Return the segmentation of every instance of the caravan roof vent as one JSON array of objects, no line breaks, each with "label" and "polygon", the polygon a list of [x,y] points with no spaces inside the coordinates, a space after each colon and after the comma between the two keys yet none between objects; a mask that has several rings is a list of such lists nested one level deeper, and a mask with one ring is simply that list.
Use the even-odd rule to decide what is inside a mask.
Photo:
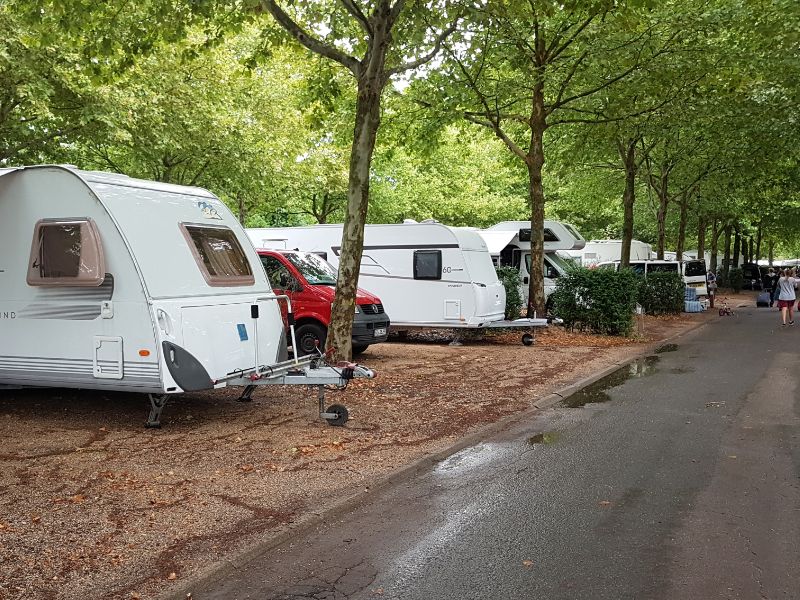
[{"label": "caravan roof vent", "polygon": [[414,224],[419,223],[414,219],[407,218],[409,219],[403,219],[403,224]]}]

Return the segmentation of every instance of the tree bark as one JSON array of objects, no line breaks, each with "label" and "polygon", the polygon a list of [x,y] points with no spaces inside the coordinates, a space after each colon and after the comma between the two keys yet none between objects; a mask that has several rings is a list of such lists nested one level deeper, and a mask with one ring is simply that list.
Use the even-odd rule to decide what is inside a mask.
[{"label": "tree bark", "polygon": [[245,224],[246,214],[246,210],[244,198],[244,194],[240,191],[237,195],[238,215],[238,220],[244,228]]},{"label": "tree bark", "polygon": [[664,180],[658,193],[659,199],[659,207],[657,213],[657,225],[658,231],[657,236],[657,259],[664,260],[666,233],[666,220],[669,200],[666,185],[666,180]]},{"label": "tree bark", "polygon": [[708,224],[706,216],[700,215],[698,221],[697,244],[697,258],[703,260],[705,259],[705,252],[706,232]]},{"label": "tree bark", "polygon": [[683,260],[683,255],[685,242],[687,219],[688,221],[688,202],[685,196],[684,196],[679,204],[680,209],[679,218],[679,228],[676,249],[676,260],[681,261]]},{"label": "tree bark", "polygon": [[769,266],[773,266],[774,258],[774,240],[769,239],[768,244],[768,260]]},{"label": "tree bark", "polygon": [[762,235],[763,229],[760,221],[757,230],[756,238],[755,255],[755,262],[759,262],[758,261],[762,255]]},{"label": "tree bark", "polygon": [[526,316],[531,317],[535,314],[542,317],[546,313],[544,287],[543,244],[545,199],[542,180],[542,172],[545,159],[543,141],[544,133],[547,127],[544,99],[544,85],[541,78],[533,89],[531,127],[530,150],[526,163],[529,177],[529,194],[531,213],[531,264],[529,286],[529,299]]},{"label": "tree bark", "polygon": [[724,242],[723,270],[726,281],[730,271],[731,241],[732,225],[728,224],[724,230],[725,237]]},{"label": "tree bark", "polygon": [[625,173],[625,187],[622,200],[623,208],[622,244],[620,266],[627,267],[630,263],[630,253],[633,236],[633,229],[635,193],[635,184],[638,167],[636,160],[635,150],[638,139],[630,138],[617,146],[624,165]]},{"label": "tree bark", "polygon": [[734,229],[733,251],[732,262],[732,267],[735,268],[739,266],[740,253],[741,247],[741,236],[737,226]]},{"label": "tree bark", "polygon": [[712,240],[710,262],[709,269],[716,274],[718,269],[718,246],[719,236],[721,231],[717,219],[713,219],[712,224]]},{"label": "tree bark", "polygon": [[334,359],[349,360],[352,355],[352,323],[354,315],[355,301],[363,250],[364,229],[368,205],[370,168],[380,121],[380,100],[385,81],[384,66],[390,38],[389,31],[391,24],[380,20],[383,28],[375,28],[373,44],[362,73],[358,80],[358,93],[356,103],[356,118],[354,132],[354,142],[351,150],[348,188],[337,282],[330,326],[326,342],[327,350],[333,350]]}]

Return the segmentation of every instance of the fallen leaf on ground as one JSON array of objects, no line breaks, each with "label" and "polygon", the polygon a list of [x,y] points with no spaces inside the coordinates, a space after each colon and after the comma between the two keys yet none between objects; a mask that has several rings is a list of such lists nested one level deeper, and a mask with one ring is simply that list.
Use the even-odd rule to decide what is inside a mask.
[{"label": "fallen leaf on ground", "polygon": [[534,563],[533,562],[532,560],[523,560],[522,563],[525,567],[532,567]]}]

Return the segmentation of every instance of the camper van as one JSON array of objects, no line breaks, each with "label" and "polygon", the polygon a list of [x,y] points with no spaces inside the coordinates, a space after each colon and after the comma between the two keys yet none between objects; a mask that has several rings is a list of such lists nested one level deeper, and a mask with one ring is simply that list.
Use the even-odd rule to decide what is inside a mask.
[{"label": "camper van", "polygon": [[[287,343],[278,303],[255,250],[236,219],[219,199],[204,189],[134,179],[118,174],[82,171],[66,166],[36,166],[0,169],[0,387],[61,387],[132,391],[150,394],[151,410],[147,425],[156,426],[167,395],[231,385],[251,385],[267,371],[268,378],[288,372]],[[295,360],[292,366],[298,382],[307,383],[301,364]]]},{"label": "camper van", "polygon": [[[592,267],[601,262],[621,260],[622,246],[622,240],[615,240],[607,239],[605,240],[591,240],[586,242],[580,254],[581,259],[580,264],[585,267]],[[651,245],[637,240],[631,240],[630,251],[630,260],[647,260],[654,257]]]},{"label": "camper van", "polygon": [[[439,223],[415,223],[366,225],[358,286],[380,297],[387,313],[391,316],[391,327],[399,329],[419,327],[476,328],[505,319],[505,289],[498,279],[484,241],[474,230],[446,226]],[[339,224],[299,227],[246,229],[254,245],[259,248],[301,250],[317,254],[338,268],[343,225]]]},{"label": "camper van", "polygon": [[[531,232],[529,221],[505,221],[478,232],[485,241],[490,254],[496,266],[512,266],[520,271],[520,289],[524,303],[528,303],[531,262],[530,242]],[[547,300],[555,289],[555,280],[566,272],[570,264],[558,253],[583,249],[586,242],[572,225],[555,221],[544,221],[544,290]]]}]

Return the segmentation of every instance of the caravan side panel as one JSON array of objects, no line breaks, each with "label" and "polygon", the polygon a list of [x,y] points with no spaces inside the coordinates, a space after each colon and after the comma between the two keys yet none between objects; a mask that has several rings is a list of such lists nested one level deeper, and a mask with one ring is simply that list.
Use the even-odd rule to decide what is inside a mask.
[{"label": "caravan side panel", "polygon": [[[163,391],[160,374],[154,329],[148,305],[138,276],[127,249],[112,220],[89,188],[71,171],[56,166],[23,169],[0,177],[0,341],[0,384],[126,389],[155,393]],[[44,219],[77,219],[90,218],[96,224],[102,244],[106,272],[100,286],[67,286],[29,285],[26,280],[30,252],[37,221]]]}]

